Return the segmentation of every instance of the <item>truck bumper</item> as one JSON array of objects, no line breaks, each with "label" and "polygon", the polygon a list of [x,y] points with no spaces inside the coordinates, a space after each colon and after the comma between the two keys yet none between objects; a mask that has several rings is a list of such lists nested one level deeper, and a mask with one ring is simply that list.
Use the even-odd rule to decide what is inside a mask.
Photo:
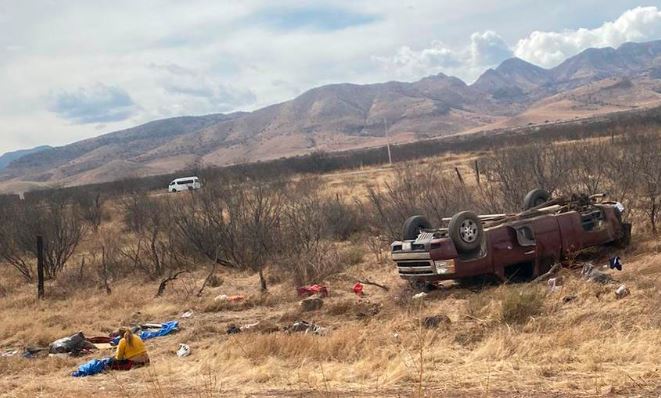
[{"label": "truck bumper", "polygon": [[392,253],[392,259],[396,262],[399,274],[401,278],[409,280],[437,281],[451,279],[455,278],[455,265],[453,260],[448,260],[436,261],[432,260],[429,252],[403,252],[399,253]]}]

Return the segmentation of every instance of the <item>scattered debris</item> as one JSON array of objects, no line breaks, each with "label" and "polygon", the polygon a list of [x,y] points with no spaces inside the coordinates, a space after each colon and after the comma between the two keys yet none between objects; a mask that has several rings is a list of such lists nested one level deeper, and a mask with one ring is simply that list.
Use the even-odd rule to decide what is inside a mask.
[{"label": "scattered debris", "polygon": [[364,295],[364,285],[359,282],[357,282],[353,287],[353,292],[359,297],[365,296]]},{"label": "scattered debris", "polygon": [[317,297],[310,297],[302,300],[300,303],[302,310],[306,312],[313,311],[321,309],[323,305],[323,301],[321,298]]},{"label": "scattered debris", "polygon": [[95,350],[97,349],[91,342],[87,341],[83,333],[80,332],[69,337],[62,338],[55,341],[49,345],[49,354],[71,354],[72,356],[76,356],[86,351]]},{"label": "scattered debris", "polygon": [[[179,330],[178,327],[178,321],[170,321],[160,324],[146,324],[141,326],[150,326],[150,328],[138,328],[134,333],[138,334],[143,341],[158,337],[162,337],[175,332]],[[111,344],[116,345],[118,344],[121,338],[118,334],[112,340]],[[160,328],[156,329],[155,326],[160,325]]]},{"label": "scattered debris", "polygon": [[234,324],[230,324],[227,329],[226,333],[229,335],[241,333],[241,329]]},{"label": "scattered debris", "polygon": [[186,357],[190,355],[191,353],[191,351],[190,346],[189,346],[185,344],[179,344],[179,348],[176,353],[178,357]]},{"label": "scattered debris", "polygon": [[86,339],[91,343],[96,344],[109,344],[113,340],[112,337],[108,336],[97,336],[93,337],[90,337]]},{"label": "scattered debris", "polygon": [[146,323],[140,325],[140,329],[144,330],[147,329],[161,329],[163,326],[163,324],[157,323]]},{"label": "scattered debris", "polygon": [[0,353],[0,357],[12,357],[18,354],[19,351],[14,349],[9,349]]},{"label": "scattered debris", "polygon": [[618,271],[622,271],[622,265],[621,260],[619,256],[614,256],[609,259],[609,268],[612,269],[617,269]]},{"label": "scattered debris", "polygon": [[428,296],[428,293],[423,292],[419,292],[421,293],[418,293],[413,296],[412,295],[412,299],[417,300],[421,300]]},{"label": "scattered debris", "polygon": [[97,359],[93,359],[84,364],[80,366],[78,370],[73,372],[72,375],[74,377],[83,377],[95,375],[102,372],[110,366],[112,359],[108,357],[108,358]]},{"label": "scattered debris", "polygon": [[551,293],[556,292],[561,290],[563,279],[562,281],[562,277],[557,277],[553,278],[550,278],[547,282],[548,288]]},{"label": "scattered debris", "polygon": [[48,355],[47,354],[49,350],[49,347],[36,347],[28,346],[25,350],[22,355],[23,358],[27,358],[29,359],[44,355]]},{"label": "scattered debris", "polygon": [[606,284],[614,282],[614,279],[610,275],[596,269],[592,263],[586,263],[583,267],[581,274],[586,280],[593,282],[602,284]]},{"label": "scattered debris", "polygon": [[615,293],[616,299],[621,299],[629,295],[630,295],[630,290],[623,284],[616,289]]},{"label": "scattered debris", "polygon": [[326,297],[329,295],[329,291],[327,287],[322,285],[314,284],[309,286],[297,287],[297,293],[299,297],[307,296],[311,296],[316,294],[322,297]]},{"label": "scattered debris", "polygon": [[566,295],[568,296],[564,296],[562,300],[565,304],[575,300],[577,299],[577,296],[575,295]]},{"label": "scattered debris", "polygon": [[190,318],[193,316],[193,311],[191,310],[189,310],[181,314],[180,318],[185,318],[183,319]]},{"label": "scattered debris", "polygon": [[317,335],[325,336],[328,332],[327,328],[322,327],[302,320],[303,321],[298,321],[289,326],[285,327],[285,331],[289,333],[296,332],[302,332],[306,334],[310,333]]},{"label": "scattered debris", "polygon": [[222,294],[214,298],[215,303],[216,302],[233,302],[231,303],[239,302],[245,300],[245,296],[243,295],[234,295],[230,296]]},{"label": "scattered debris", "polygon": [[443,314],[433,316],[425,317],[423,321],[424,327],[428,329],[435,329],[442,325],[447,327],[451,324],[451,320],[448,316]]},{"label": "scattered debris", "polygon": [[241,332],[245,332],[252,331],[264,333],[273,333],[279,331],[280,329],[275,323],[268,321],[260,321],[250,324],[244,325],[239,328]]}]

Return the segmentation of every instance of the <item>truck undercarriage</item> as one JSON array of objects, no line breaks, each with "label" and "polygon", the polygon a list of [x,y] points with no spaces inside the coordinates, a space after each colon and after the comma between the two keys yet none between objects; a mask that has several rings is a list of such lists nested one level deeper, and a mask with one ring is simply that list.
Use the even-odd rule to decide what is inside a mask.
[{"label": "truck undercarriage", "polygon": [[620,203],[604,201],[605,195],[579,195],[550,199],[548,193],[540,189],[529,192],[524,201],[524,211],[514,214],[499,214],[477,215],[469,211],[463,211],[441,221],[448,226],[433,228],[425,216],[411,216],[404,224],[402,240],[393,242],[391,246],[392,259],[396,262],[400,276],[412,282],[434,282],[451,279],[459,279],[482,275],[494,275],[501,280],[506,280],[506,271],[515,266],[528,265],[534,277],[547,271],[555,262],[571,256],[584,248],[614,243],[626,245],[630,236],[631,224],[622,222],[623,207]]}]

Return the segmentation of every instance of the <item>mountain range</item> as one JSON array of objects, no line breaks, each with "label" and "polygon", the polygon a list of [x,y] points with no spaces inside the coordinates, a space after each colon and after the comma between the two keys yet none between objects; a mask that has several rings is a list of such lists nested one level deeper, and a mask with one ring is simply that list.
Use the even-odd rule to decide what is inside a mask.
[{"label": "mountain range", "polygon": [[0,156],[0,170],[2,170],[14,161],[28,155],[40,152],[46,150],[53,148],[49,146],[40,146],[31,149],[12,151],[14,152],[7,152]]},{"label": "mountain range", "polygon": [[320,150],[333,151],[384,145],[387,141],[400,143],[454,134],[549,123],[591,117],[612,112],[658,106],[661,102],[661,40],[644,43],[626,43],[617,48],[590,48],[570,58],[554,68],[544,69],[517,58],[508,59],[494,69],[489,69],[470,85],[455,77],[438,74],[413,82],[390,82],[374,84],[333,84],[312,89],[289,101],[269,106],[255,111],[164,119],[56,148],[49,148],[15,157],[3,170],[0,166],[0,191],[21,191],[54,184],[74,185],[114,180],[119,178],[170,173],[195,165],[225,165],[293,156]]}]

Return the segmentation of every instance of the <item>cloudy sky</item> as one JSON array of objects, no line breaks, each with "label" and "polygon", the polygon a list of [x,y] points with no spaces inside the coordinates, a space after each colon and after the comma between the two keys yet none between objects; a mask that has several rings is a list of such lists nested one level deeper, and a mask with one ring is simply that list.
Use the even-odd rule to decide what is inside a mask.
[{"label": "cloudy sky", "polygon": [[392,80],[410,81],[441,72],[472,82],[482,71],[514,55],[541,66],[551,67],[588,47],[619,46],[622,42],[661,39],[661,5],[622,0],[489,1],[485,0],[448,1],[444,0],[316,1],[126,0],[0,0],[0,152],[44,144],[61,145],[156,119],[180,115],[196,115],[254,109],[291,98],[312,87],[335,82],[371,83]]}]

